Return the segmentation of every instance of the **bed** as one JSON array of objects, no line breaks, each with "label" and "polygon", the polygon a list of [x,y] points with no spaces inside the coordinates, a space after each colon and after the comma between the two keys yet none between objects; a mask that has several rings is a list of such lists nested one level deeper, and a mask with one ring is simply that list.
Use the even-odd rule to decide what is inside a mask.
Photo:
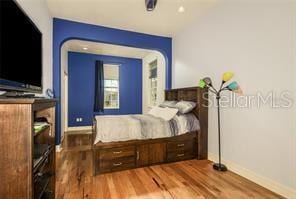
[{"label": "bed", "polygon": [[94,175],[110,172],[152,165],[195,158],[200,159],[207,159],[207,148],[208,110],[207,89],[202,89],[195,87],[188,88],[174,89],[165,91],[165,100],[172,101],[191,101],[196,103],[196,107],[188,114],[179,114],[172,119],[167,121],[151,115],[136,115],[114,116],[95,116],[93,122],[93,145],[92,149],[93,153],[93,171]]},{"label": "bed", "polygon": [[[94,142],[94,144],[101,142],[107,143],[108,142],[115,142],[133,140],[142,140],[164,138],[182,135],[188,132],[192,132],[200,130],[200,126],[199,121],[193,113],[181,114],[176,114],[172,119],[166,120],[160,117],[152,115],[148,113],[149,114],[137,115],[107,115],[95,116],[96,130],[96,136]],[[165,112],[166,108],[161,108],[160,109]]]}]

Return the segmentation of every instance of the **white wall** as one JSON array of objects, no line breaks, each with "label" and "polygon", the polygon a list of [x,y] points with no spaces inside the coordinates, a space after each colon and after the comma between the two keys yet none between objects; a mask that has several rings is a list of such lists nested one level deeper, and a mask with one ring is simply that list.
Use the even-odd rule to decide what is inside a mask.
[{"label": "white wall", "polygon": [[158,77],[157,84],[157,104],[159,104],[164,101],[165,80],[165,58],[160,52],[156,51],[149,54],[145,57],[143,59],[143,86],[142,93],[143,91],[142,99],[143,103],[142,104],[143,108],[142,111],[143,113],[147,113],[149,109],[150,105],[150,88],[149,69],[149,64],[155,60],[157,59],[157,75],[158,73],[157,79]]},{"label": "white wall", "polygon": [[61,103],[61,127],[61,140],[63,140],[64,136],[64,132],[68,130],[68,88],[65,81],[66,81],[67,81],[68,73],[68,47],[66,42],[62,47],[61,50]]},{"label": "white wall", "polygon": [[[220,84],[222,73],[230,70],[236,73],[235,79],[240,83],[246,95],[256,94],[258,90],[266,95],[269,91],[274,91],[278,94],[282,91],[287,90],[293,93],[296,88],[296,38],[296,10],[295,1],[261,1],[222,1],[191,26],[173,38],[173,87],[197,86],[198,80],[205,76],[211,76],[216,86]],[[222,108],[222,153],[223,158],[279,186],[284,189],[281,193],[287,195],[296,190],[296,136],[295,107],[288,109],[273,109],[266,105],[259,108]],[[215,108],[209,108],[209,154],[217,154],[217,115]]]},{"label": "white wall", "polygon": [[17,0],[17,1],[20,5],[43,34],[43,94],[46,89],[51,88],[52,88],[52,33],[53,31],[52,18],[50,14],[45,0]]}]

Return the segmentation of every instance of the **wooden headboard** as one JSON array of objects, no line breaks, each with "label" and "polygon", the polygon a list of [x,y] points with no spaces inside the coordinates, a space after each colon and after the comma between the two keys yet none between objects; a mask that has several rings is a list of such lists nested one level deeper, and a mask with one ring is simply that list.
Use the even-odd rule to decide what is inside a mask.
[{"label": "wooden headboard", "polygon": [[167,90],[165,92],[165,100],[172,100],[179,101],[183,100],[188,101],[192,101],[196,103],[197,104],[196,108],[192,111],[197,117],[199,120],[201,128],[198,134],[198,150],[202,152],[203,153],[198,153],[199,155],[198,159],[207,159],[208,153],[207,155],[208,147],[208,89],[202,89],[198,87],[191,87],[189,88],[183,88]]}]

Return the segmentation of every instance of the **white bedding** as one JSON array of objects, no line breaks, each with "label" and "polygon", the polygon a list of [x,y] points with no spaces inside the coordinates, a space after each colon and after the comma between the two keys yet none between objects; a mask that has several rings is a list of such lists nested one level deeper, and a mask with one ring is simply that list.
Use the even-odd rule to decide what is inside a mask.
[{"label": "white bedding", "polygon": [[199,121],[197,119],[193,114],[177,115],[171,120],[169,121],[147,114],[148,115],[135,115],[99,116],[95,116],[96,122],[96,126],[97,130],[96,137],[94,143],[101,142],[125,141],[129,140],[142,139],[152,139],[159,138],[170,137],[183,134],[189,132],[196,131],[200,129]]}]

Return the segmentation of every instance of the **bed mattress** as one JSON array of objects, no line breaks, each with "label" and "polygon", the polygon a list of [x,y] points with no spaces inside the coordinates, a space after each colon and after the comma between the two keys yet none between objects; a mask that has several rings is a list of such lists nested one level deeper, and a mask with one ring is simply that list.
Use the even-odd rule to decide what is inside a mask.
[{"label": "bed mattress", "polygon": [[95,117],[96,121],[96,136],[93,144],[100,142],[111,142],[133,140],[153,139],[169,137],[181,135],[190,132],[196,131],[200,129],[200,125],[198,120],[193,113],[187,114],[177,115],[172,119],[168,121],[164,120],[164,119],[147,114],[148,115],[136,115],[98,116]]}]

